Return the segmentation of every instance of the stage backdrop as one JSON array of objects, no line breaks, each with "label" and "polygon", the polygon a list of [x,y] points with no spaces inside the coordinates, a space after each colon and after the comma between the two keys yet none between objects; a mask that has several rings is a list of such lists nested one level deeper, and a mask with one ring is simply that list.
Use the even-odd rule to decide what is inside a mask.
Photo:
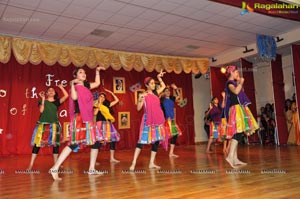
[{"label": "stage backdrop", "polygon": [[[30,154],[32,148],[30,144],[32,134],[35,124],[39,117],[38,101],[39,97],[38,93],[46,90],[47,86],[54,86],[58,92],[61,97],[62,95],[61,90],[55,86],[62,83],[65,87],[69,92],[69,81],[72,80],[72,71],[76,68],[72,65],[67,67],[63,67],[58,64],[51,66],[42,63],[38,65],[33,65],[29,63],[22,65],[16,62],[15,58],[12,56],[10,61],[6,64],[0,63],[0,102],[1,106],[0,119],[0,155],[15,154]],[[91,92],[103,91],[102,86],[113,91],[113,77],[124,78],[126,93],[116,93],[117,97],[120,99],[120,103],[114,106],[114,116],[116,119],[115,126],[118,130],[118,112],[130,112],[130,129],[119,129],[121,139],[117,146],[117,150],[124,149],[133,149],[137,142],[140,123],[143,111],[137,112],[135,102],[135,94],[129,88],[139,83],[145,89],[143,81],[146,76],[156,77],[156,72],[149,73],[144,71],[140,72],[133,70],[129,72],[122,69],[115,71],[110,68],[105,71],[101,71],[101,81],[102,85],[97,89]],[[172,73],[167,73],[163,78],[166,84],[174,83],[180,88],[182,88],[182,94],[185,101],[175,107],[177,120],[180,127],[183,131],[183,136],[180,136],[178,140],[179,145],[183,145],[194,144],[194,119],[192,91],[192,75],[183,73],[179,75]],[[65,122],[69,122],[68,100],[59,107],[59,119],[63,127]],[[95,77],[95,69],[91,69],[85,66],[88,81],[93,82]],[[42,154],[47,154],[52,153],[52,148],[47,147],[39,152]],[[107,98],[112,101],[112,97],[108,94]],[[88,152],[90,148],[83,150]]]}]

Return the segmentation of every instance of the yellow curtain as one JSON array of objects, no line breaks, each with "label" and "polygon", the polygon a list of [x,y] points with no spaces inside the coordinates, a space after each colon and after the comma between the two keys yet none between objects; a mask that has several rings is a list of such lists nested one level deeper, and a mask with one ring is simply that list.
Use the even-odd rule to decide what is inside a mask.
[{"label": "yellow curtain", "polygon": [[10,59],[12,51],[18,63],[25,64],[29,62],[35,65],[37,65],[43,62],[50,66],[58,62],[62,66],[66,67],[72,63],[77,67],[81,67],[86,65],[90,68],[94,68],[98,65],[104,66],[106,68],[111,67],[115,70],[119,70],[122,68],[127,71],[131,71],[133,69],[139,72],[144,69],[149,72],[156,70],[158,72],[162,69],[169,73],[173,72],[179,75],[181,72],[198,74],[200,72],[203,74],[207,72],[209,62],[208,58],[192,58],[171,56],[167,56],[119,51],[68,45],[37,41],[20,38],[15,38],[4,36],[0,36],[0,62],[7,63]]}]

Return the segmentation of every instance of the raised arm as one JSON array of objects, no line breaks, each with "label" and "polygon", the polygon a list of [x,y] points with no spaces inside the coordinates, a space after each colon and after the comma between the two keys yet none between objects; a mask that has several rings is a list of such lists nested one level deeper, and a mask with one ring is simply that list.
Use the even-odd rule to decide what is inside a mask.
[{"label": "raised arm", "polygon": [[140,111],[142,108],[144,103],[145,97],[145,93],[141,93],[139,96],[137,106],[137,111]]},{"label": "raised arm", "polygon": [[171,85],[171,86],[175,92],[175,101],[181,101],[182,100],[178,90],[178,88],[174,83],[172,84]]},{"label": "raised arm", "polygon": [[231,92],[237,95],[239,94],[243,87],[244,80],[243,76],[238,82],[238,84],[236,88],[233,84],[229,84],[229,86],[228,86]]},{"label": "raised arm", "polygon": [[74,79],[70,82],[71,90],[71,96],[72,100],[77,100],[78,98],[77,92],[75,88],[75,84],[79,82],[79,80],[78,79]]},{"label": "raised arm", "polygon": [[42,94],[39,94],[41,98],[41,101],[42,99],[40,106],[39,104],[39,109],[40,113],[43,113],[44,109],[45,97],[45,93],[40,93]]},{"label": "raised arm", "polygon": [[99,65],[96,69],[95,80],[95,82],[90,83],[90,89],[93,89],[98,87],[99,85],[100,87],[100,82],[101,84],[100,79],[100,70],[105,70],[105,68],[100,66]]},{"label": "raised arm", "polygon": [[208,117],[210,113],[210,111],[211,111],[213,107],[212,103],[210,103],[210,105],[209,110],[206,112],[205,116]]},{"label": "raised arm", "polygon": [[62,85],[58,85],[58,86],[61,90],[63,93],[63,98],[62,96],[59,100],[61,104],[65,101],[68,97],[69,96],[67,91],[66,91]]},{"label": "raised arm", "polygon": [[165,73],[165,71],[164,73],[162,69],[161,71],[157,76],[158,81],[159,79],[160,87],[157,91],[158,95],[161,93],[162,93],[166,86],[162,79],[162,78]]},{"label": "raised arm", "polygon": [[111,91],[107,89],[104,88],[104,90],[112,95],[114,99],[111,103],[110,101],[110,107],[111,107],[117,104],[119,101],[118,97]]},{"label": "raised arm", "polygon": [[221,93],[222,97],[222,102],[221,107],[224,108],[225,106],[225,92],[224,91]]}]

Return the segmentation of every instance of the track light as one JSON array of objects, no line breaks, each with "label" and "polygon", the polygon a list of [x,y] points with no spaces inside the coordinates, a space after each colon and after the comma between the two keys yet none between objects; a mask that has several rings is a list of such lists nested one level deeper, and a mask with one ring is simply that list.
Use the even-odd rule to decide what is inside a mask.
[{"label": "track light", "polygon": [[245,46],[244,45],[245,51],[242,52],[245,53],[246,53],[254,51],[254,49],[249,49],[247,48],[249,47]]},{"label": "track light", "polygon": [[199,79],[202,75],[202,73],[200,71],[199,73],[195,75],[195,79]]}]

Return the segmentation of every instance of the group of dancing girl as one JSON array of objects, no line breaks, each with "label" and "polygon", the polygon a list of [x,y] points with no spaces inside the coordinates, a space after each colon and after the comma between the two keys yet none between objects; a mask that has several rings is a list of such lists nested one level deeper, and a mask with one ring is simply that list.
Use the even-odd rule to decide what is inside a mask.
[{"label": "group of dancing girl", "polygon": [[[74,151],[76,152],[84,147],[90,146],[90,161],[87,173],[91,175],[104,173],[95,169],[99,149],[103,144],[110,143],[110,162],[117,163],[120,161],[115,158],[115,153],[116,143],[120,140],[120,136],[113,124],[115,120],[113,113],[112,106],[116,105],[119,101],[118,97],[111,91],[104,88],[104,92],[100,93],[98,99],[94,103],[94,97],[91,90],[100,86],[100,71],[105,69],[102,67],[96,67],[95,82],[88,82],[84,68],[76,68],[73,73],[74,78],[70,83],[70,94],[60,85],[58,86],[63,93],[63,97],[59,98],[57,93],[53,87],[49,87],[45,94],[40,94],[41,100],[38,101],[40,116],[33,133],[31,141],[32,148],[32,154],[28,170],[32,169],[40,147],[53,146],[53,150],[54,164],[49,171],[54,180],[61,180],[58,174],[59,169],[67,157]],[[144,113],[141,124],[139,139],[130,170],[134,170],[136,161],[141,150],[144,144],[152,144],[152,150],[149,168],[161,168],[155,164],[155,157],[160,141],[167,149],[169,137],[171,141],[170,157],[179,157],[174,154],[174,149],[177,138],[182,133],[174,119],[174,109],[175,101],[179,96],[174,97],[170,95],[170,88],[165,85],[162,78],[165,73],[161,71],[157,76],[160,83],[160,88],[155,91],[155,80],[149,77],[145,78],[145,84],[147,91],[139,96],[137,107],[140,111],[144,106]],[[69,96],[70,132],[68,145],[62,151],[58,157],[61,141],[61,126],[58,119],[58,108]],[[108,92],[115,99],[111,102],[106,99]],[[171,87],[178,93],[176,85],[172,84]]]},{"label": "group of dancing girl", "polygon": [[[76,152],[84,147],[90,146],[90,159],[89,168],[87,172],[90,175],[103,173],[95,169],[98,153],[101,146],[108,143],[110,144],[110,163],[117,163],[120,161],[115,158],[115,153],[116,143],[120,140],[120,136],[113,124],[115,120],[113,113],[112,107],[119,102],[118,97],[110,90],[104,89],[105,92],[100,92],[98,100],[94,101],[94,97],[91,90],[100,87],[100,71],[105,69],[102,67],[96,67],[95,82],[88,82],[84,68],[76,68],[73,73],[73,79],[70,83],[70,94],[62,86],[58,86],[64,95],[59,99],[56,91],[53,87],[49,87],[38,102],[39,106],[40,116],[33,133],[31,143],[33,147],[31,160],[28,169],[31,170],[40,148],[46,146],[53,146],[53,150],[54,164],[49,171],[54,180],[61,180],[57,172],[67,157],[74,151]],[[137,111],[143,110],[144,111],[141,121],[138,141],[134,153],[132,162],[129,170],[134,171],[139,156],[144,144],[152,144],[149,165],[149,169],[160,169],[160,166],[155,164],[155,159],[160,143],[167,151],[170,142],[169,158],[175,158],[179,156],[173,153],[178,136],[183,134],[176,122],[174,115],[174,108],[176,101],[180,100],[177,86],[174,83],[167,87],[162,78],[166,72],[161,71],[157,76],[159,87],[156,87],[155,79],[151,77],[147,77],[143,80],[147,91],[139,95],[137,103]],[[258,126],[247,105],[251,104],[243,90],[244,78],[240,76],[239,72],[235,66],[228,66],[227,71],[228,79],[223,94],[222,104],[216,97],[213,98],[208,113],[212,119],[210,127],[210,136],[206,152],[211,153],[210,146],[214,138],[224,141],[224,145],[223,152],[227,155],[226,159],[233,168],[237,168],[246,164],[238,159],[237,154],[238,143],[242,137],[243,133],[250,135],[255,132]],[[61,126],[58,119],[58,107],[69,97],[70,130],[69,141],[62,151],[58,157],[61,141]],[[111,102],[106,99],[107,94],[112,95],[113,101]],[[170,89],[174,90],[175,96],[171,95]]]},{"label": "group of dancing girl", "polygon": [[245,80],[240,74],[236,66],[228,66],[226,69],[226,74],[228,79],[225,85],[225,89],[221,94],[223,99],[220,104],[217,97],[213,97],[211,101],[209,110],[206,112],[206,116],[209,116],[211,120],[210,125],[210,133],[206,151],[208,153],[212,153],[210,146],[214,139],[223,142],[223,153],[225,154],[226,160],[232,168],[237,169],[248,164],[240,160],[237,155],[239,141],[240,143],[245,133],[248,137],[257,131],[259,127],[248,106],[251,102],[245,93],[243,89],[243,85]]}]

